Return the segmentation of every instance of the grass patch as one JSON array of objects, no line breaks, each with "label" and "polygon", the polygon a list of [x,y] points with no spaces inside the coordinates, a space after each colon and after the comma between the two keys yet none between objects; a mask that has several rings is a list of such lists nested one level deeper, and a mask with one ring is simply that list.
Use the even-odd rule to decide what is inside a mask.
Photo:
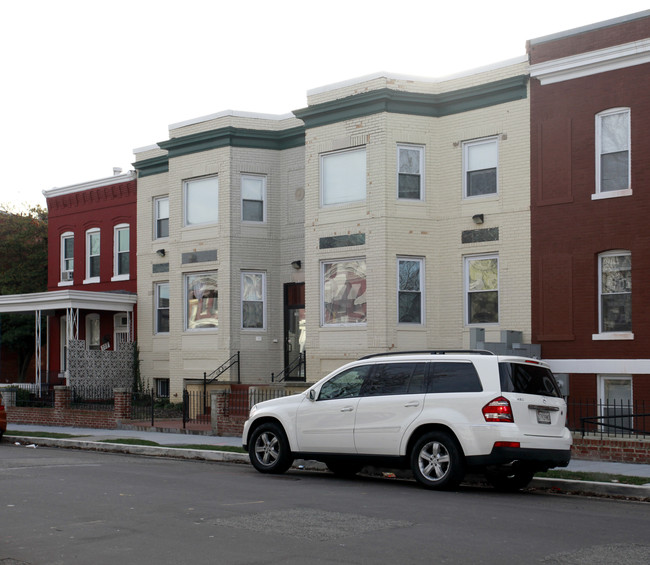
[{"label": "grass patch", "polygon": [[187,444],[182,444],[162,445],[156,442],[135,438],[127,438],[119,439],[112,439],[102,440],[99,442],[127,445],[134,445],[160,447],[175,449],[191,449],[211,451],[223,451],[239,453],[247,453],[244,449],[240,447],[224,445]]},{"label": "grass patch", "polygon": [[61,433],[32,431],[26,432],[7,430],[5,436],[33,437],[49,438],[60,439],[69,439],[73,438],[86,437],[83,436]]},{"label": "grass patch", "polygon": [[552,470],[542,473],[537,473],[534,477],[543,478],[555,478],[573,480],[610,483],[615,483],[633,485],[642,485],[650,483],[650,478],[646,477],[638,477],[603,473],[583,472],[579,472],[560,470]]}]

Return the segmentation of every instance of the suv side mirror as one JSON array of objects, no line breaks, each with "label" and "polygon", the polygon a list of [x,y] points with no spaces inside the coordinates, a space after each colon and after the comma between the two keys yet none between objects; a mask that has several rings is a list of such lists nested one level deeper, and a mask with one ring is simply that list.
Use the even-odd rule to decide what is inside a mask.
[{"label": "suv side mirror", "polygon": [[308,396],[311,401],[315,401],[316,399],[316,393],[313,389],[309,391],[309,395]]}]

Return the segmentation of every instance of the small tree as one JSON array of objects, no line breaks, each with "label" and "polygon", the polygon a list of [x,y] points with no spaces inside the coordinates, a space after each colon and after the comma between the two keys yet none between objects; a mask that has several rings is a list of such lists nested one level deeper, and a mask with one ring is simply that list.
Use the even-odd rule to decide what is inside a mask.
[{"label": "small tree", "polygon": [[[0,295],[25,294],[45,291],[47,287],[47,211],[37,205],[26,212],[16,213],[0,211]],[[34,314],[3,314],[0,329],[0,346],[17,353],[19,368],[18,381],[23,383],[35,348],[35,329]]]}]

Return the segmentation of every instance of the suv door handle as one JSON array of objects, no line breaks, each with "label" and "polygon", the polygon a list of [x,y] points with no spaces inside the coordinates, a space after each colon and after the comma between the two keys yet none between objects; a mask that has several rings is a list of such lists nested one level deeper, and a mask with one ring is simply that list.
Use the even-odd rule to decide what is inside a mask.
[{"label": "suv door handle", "polygon": [[415,407],[419,406],[419,401],[412,401],[407,403],[403,406],[408,407]]},{"label": "suv door handle", "polygon": [[352,407],[345,407],[340,410],[342,412],[349,412],[353,411],[354,408]]}]

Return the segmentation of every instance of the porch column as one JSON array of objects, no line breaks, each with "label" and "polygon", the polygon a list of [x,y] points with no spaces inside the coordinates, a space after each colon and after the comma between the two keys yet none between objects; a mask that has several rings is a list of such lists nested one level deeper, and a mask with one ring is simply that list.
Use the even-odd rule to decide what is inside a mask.
[{"label": "porch column", "polygon": [[41,321],[41,309],[35,311],[35,383],[39,389],[39,397],[41,393]]}]

